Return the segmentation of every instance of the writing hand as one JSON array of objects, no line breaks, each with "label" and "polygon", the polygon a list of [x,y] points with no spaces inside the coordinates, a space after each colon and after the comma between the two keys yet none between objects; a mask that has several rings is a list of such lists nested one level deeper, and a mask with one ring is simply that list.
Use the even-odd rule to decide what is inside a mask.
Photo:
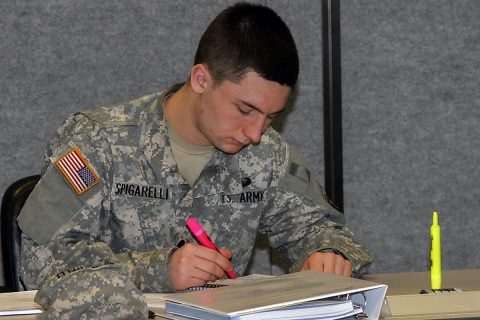
[{"label": "writing hand", "polygon": [[207,282],[226,278],[225,271],[233,271],[233,266],[229,260],[232,256],[231,250],[225,249],[219,249],[220,252],[194,243],[188,243],[175,251],[170,258],[168,263],[167,270],[172,287],[177,290],[183,290],[190,287],[203,285]]},{"label": "writing hand", "polygon": [[311,254],[305,262],[300,270],[300,271],[309,270],[315,270],[319,271],[332,273],[336,275],[346,276],[350,277],[352,274],[352,267],[351,263],[340,255],[336,254],[332,252],[316,252]]}]

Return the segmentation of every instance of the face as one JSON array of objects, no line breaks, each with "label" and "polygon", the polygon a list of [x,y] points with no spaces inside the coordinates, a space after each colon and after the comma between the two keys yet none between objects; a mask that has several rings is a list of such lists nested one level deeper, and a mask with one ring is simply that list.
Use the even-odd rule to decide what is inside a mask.
[{"label": "face", "polygon": [[201,97],[196,109],[196,125],[206,142],[227,153],[236,153],[249,144],[258,144],[264,132],[270,124],[273,118],[284,110],[291,88],[285,85],[281,85],[273,81],[265,80],[256,73],[252,71],[247,73],[238,84],[227,80],[216,86],[207,86]]}]

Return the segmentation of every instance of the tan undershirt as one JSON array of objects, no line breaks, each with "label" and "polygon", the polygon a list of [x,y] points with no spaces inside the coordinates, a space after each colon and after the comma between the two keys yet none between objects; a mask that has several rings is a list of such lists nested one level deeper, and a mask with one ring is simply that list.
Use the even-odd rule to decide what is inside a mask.
[{"label": "tan undershirt", "polygon": [[168,122],[167,123],[168,132],[173,156],[181,174],[191,186],[195,183],[203,169],[210,159],[215,150],[215,146],[200,146],[191,144],[184,140]]}]

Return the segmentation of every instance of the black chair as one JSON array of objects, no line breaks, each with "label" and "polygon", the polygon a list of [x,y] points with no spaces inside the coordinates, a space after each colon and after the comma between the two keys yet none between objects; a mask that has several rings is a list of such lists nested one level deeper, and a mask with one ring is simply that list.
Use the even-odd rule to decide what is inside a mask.
[{"label": "black chair", "polygon": [[21,231],[17,224],[17,218],[26,200],[37,183],[40,179],[40,175],[33,175],[16,181],[9,186],[5,192],[2,199],[1,208],[0,224],[2,247],[3,263],[5,283],[5,291],[24,291],[25,289],[19,277],[21,245]]}]

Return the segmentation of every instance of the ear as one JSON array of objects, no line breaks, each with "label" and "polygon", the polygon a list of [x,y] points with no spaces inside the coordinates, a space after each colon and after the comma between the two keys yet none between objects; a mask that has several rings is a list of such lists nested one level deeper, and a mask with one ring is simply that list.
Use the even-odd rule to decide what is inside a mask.
[{"label": "ear", "polygon": [[208,68],[205,64],[198,64],[193,66],[191,70],[190,81],[191,86],[193,91],[197,93],[203,93],[208,86],[212,84],[212,80]]}]

